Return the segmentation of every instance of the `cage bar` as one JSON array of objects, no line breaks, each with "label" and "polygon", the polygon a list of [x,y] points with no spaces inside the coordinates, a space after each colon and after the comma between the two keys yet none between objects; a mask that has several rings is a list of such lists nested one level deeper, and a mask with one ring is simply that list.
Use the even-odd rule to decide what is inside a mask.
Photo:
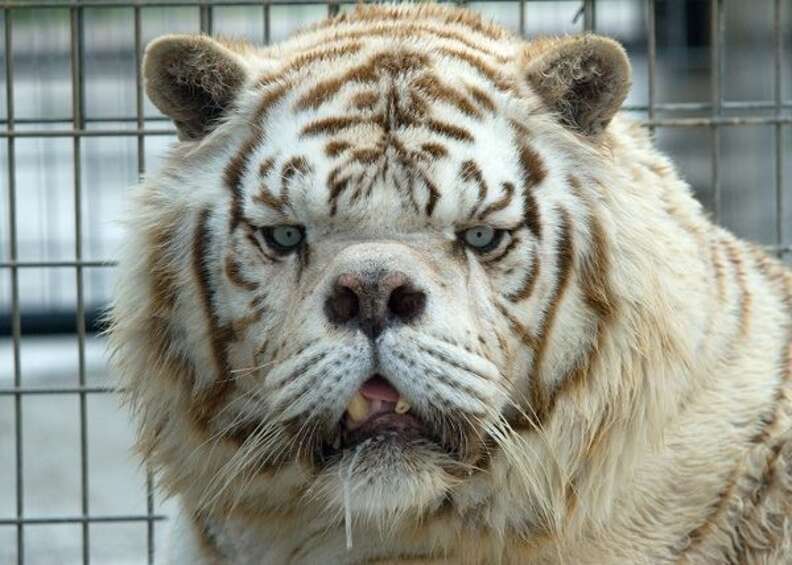
[{"label": "cage bar", "polygon": [[781,0],[774,0],[774,8],[773,12],[774,18],[773,30],[774,42],[774,80],[775,116],[780,119],[775,125],[775,169],[776,243],[779,248],[777,255],[781,259],[785,255],[781,249],[784,239],[783,222],[784,218],[783,175],[784,160],[783,155],[783,125],[780,120],[782,113],[782,73],[783,39],[781,28],[782,10]]},{"label": "cage bar", "polygon": [[[83,235],[82,214],[82,140],[75,136],[73,141],[74,206],[75,228],[75,260],[77,325],[76,329],[78,344],[78,383],[80,387],[86,387],[85,352],[85,339],[86,335],[85,318],[83,266],[78,263],[82,260],[82,239]],[[71,44],[70,49],[73,123],[75,129],[84,129],[84,89],[85,77],[83,65],[84,57],[84,38],[83,7],[71,7],[70,12],[70,32]],[[81,503],[81,511],[84,516],[89,515],[89,484],[87,422],[87,399],[84,391],[79,391]],[[85,520],[82,524],[82,560],[84,565],[90,565],[90,531],[89,522]]]},{"label": "cage bar", "polygon": [[[21,565],[25,562],[24,543],[24,532],[22,520],[24,516],[24,473],[22,413],[22,395],[16,395],[14,401],[15,472],[17,536],[17,564]],[[22,387],[20,350],[21,338],[21,312],[20,305],[18,268],[12,264],[11,270],[12,334],[13,366],[13,381],[15,389]],[[13,138],[8,138],[7,145],[8,171],[7,170],[9,217],[9,257],[14,264],[17,260],[18,247],[17,236],[16,177],[15,143]],[[4,16],[6,107],[7,130],[14,131],[13,53],[12,9],[5,9]]]},{"label": "cage bar", "polygon": [[711,182],[714,194],[714,201],[713,208],[715,221],[719,223],[721,216],[722,198],[720,176],[721,138],[719,129],[722,112],[722,85],[723,63],[721,54],[723,39],[725,32],[724,9],[723,0],[710,0],[711,36],[711,60],[710,64],[712,117],[710,123],[711,130],[712,156],[712,177]]}]

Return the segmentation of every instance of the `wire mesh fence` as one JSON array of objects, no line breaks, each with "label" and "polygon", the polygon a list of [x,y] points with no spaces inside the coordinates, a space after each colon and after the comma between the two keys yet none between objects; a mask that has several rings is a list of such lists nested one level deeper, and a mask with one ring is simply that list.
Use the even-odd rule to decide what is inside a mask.
[{"label": "wire mesh fence", "polygon": [[[5,173],[0,181],[0,473],[0,555],[1,563],[153,563],[167,509],[155,495],[152,479],[127,453],[133,437],[124,413],[116,407],[99,331],[101,310],[110,295],[114,252],[122,233],[110,219],[119,215],[123,192],[149,169],[156,168],[165,148],[175,140],[175,130],[144,97],[139,69],[145,43],[162,33],[187,31],[241,36],[257,43],[277,42],[298,27],[350,8],[353,2],[266,0],[81,0],[59,1],[0,0],[0,32],[2,39],[0,106],[0,161]],[[781,0],[748,3],[735,0],[507,0],[463,3],[523,35],[599,31],[625,43],[634,67],[634,85],[625,107],[653,131],[659,145],[672,156],[714,219],[788,261],[792,256],[792,190],[788,187],[790,139],[783,134],[791,121],[785,56],[791,13]]]}]

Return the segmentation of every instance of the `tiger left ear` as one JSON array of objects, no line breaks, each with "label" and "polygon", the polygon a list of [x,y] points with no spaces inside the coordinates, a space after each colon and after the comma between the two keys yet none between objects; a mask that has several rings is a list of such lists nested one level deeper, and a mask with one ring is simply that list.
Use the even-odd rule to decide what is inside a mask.
[{"label": "tiger left ear", "polygon": [[603,131],[621,106],[629,91],[631,76],[631,68],[624,49],[615,41],[598,35],[583,35],[549,39],[539,39],[526,44],[520,63],[524,77],[547,106],[557,114],[565,125],[586,135],[594,136]]},{"label": "tiger left ear", "polygon": [[241,56],[233,50],[233,46],[203,35],[168,35],[155,40],[147,47],[143,63],[143,74],[147,95],[162,113],[171,118],[177,127],[179,140],[197,140],[209,133],[230,107],[247,78],[247,68]]}]

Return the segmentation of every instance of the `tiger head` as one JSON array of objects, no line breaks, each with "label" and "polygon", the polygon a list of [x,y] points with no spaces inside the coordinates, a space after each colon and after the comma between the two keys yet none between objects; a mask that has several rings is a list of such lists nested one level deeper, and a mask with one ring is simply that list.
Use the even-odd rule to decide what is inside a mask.
[{"label": "tiger head", "polygon": [[[613,118],[627,94],[631,72],[623,49],[612,40],[590,34],[525,42],[467,12],[437,7],[359,7],[267,49],[203,36],[165,36],[148,45],[143,72],[149,97],[177,126],[179,138],[160,171],[147,176],[134,195],[110,331],[116,364],[139,423],[139,447],[161,474],[165,486],[208,512],[266,512],[279,508],[323,508],[334,520],[345,507],[359,520],[409,519],[451,508],[492,521],[539,524],[570,504],[589,450],[604,444],[612,424],[622,417],[612,399],[625,395],[615,374],[599,384],[600,392],[579,403],[589,372],[607,352],[605,329],[618,316],[613,278],[614,214],[640,215],[607,191],[608,182],[626,183],[614,158]],[[509,509],[513,495],[526,500],[517,516]]]}]

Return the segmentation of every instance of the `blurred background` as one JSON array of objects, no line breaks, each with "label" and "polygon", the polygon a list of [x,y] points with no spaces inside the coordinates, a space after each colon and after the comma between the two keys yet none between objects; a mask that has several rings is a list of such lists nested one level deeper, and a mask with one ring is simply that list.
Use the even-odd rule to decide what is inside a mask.
[{"label": "blurred background", "polygon": [[[198,31],[243,37],[258,43],[279,41],[301,26],[350,8],[349,4],[246,0],[72,0],[68,1],[0,0],[0,295],[0,563],[148,563],[162,547],[162,535],[169,508],[151,488],[151,482],[130,451],[134,431],[112,390],[100,318],[110,296],[125,193],[146,170],[156,169],[166,148],[176,140],[172,127],[141,94],[137,71],[140,53],[148,41],[164,33]],[[765,245],[771,252],[792,262],[792,171],[790,123],[790,29],[792,6],[780,0],[512,0],[462,3],[527,36],[594,30],[622,41],[631,57],[635,79],[625,107],[653,129],[658,145],[671,156],[713,218],[739,235]]]}]

